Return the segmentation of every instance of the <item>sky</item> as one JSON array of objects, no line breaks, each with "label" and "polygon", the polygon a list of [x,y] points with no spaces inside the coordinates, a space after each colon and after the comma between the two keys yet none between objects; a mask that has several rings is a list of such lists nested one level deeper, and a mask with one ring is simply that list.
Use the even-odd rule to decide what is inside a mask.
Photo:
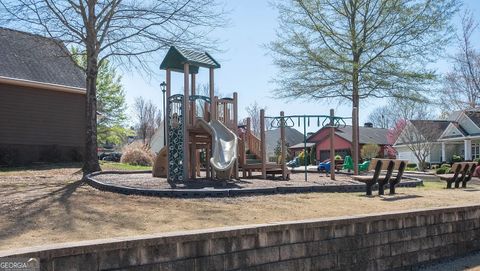
[{"label": "sky", "polygon": [[[230,11],[227,16],[230,22],[228,27],[216,30],[211,37],[221,40],[218,46],[221,52],[211,54],[221,65],[220,69],[215,70],[215,84],[221,94],[229,97],[234,92],[238,92],[239,98],[238,108],[239,112],[239,120],[247,116],[245,108],[256,101],[262,107],[266,107],[267,116],[276,116],[283,110],[286,115],[305,114],[328,115],[330,108],[334,109],[337,116],[351,117],[351,105],[348,103],[340,105],[325,101],[316,101],[306,102],[302,100],[282,99],[276,98],[272,92],[275,87],[274,78],[279,75],[271,57],[265,45],[274,40],[278,25],[277,11],[269,4],[269,0],[224,0],[226,9]],[[155,76],[148,77],[132,72],[126,72],[122,73],[128,106],[132,108],[135,97],[141,96],[162,108],[162,95],[159,85],[165,78],[165,71],[155,71]],[[362,103],[360,107],[360,123],[366,122],[371,111],[386,102],[383,100],[371,99]],[[453,43],[441,59],[433,66],[441,73],[448,71],[450,65],[446,56],[454,51]],[[463,7],[471,9],[476,19],[480,17],[480,0],[465,0]],[[183,86],[182,75],[173,73],[172,92],[179,93]],[[201,83],[208,83],[208,70],[201,68],[197,81]],[[478,30],[472,44],[479,44],[480,34]],[[455,25],[459,27],[461,11],[454,20]],[[166,52],[159,52],[159,65]],[[309,131],[317,130],[314,126]]]}]

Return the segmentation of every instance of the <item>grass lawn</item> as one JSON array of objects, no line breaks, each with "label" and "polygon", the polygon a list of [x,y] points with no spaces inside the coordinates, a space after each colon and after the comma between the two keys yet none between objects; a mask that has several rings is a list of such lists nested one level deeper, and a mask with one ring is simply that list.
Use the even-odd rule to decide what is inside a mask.
[{"label": "grass lawn", "polygon": [[128,171],[141,170],[143,171],[148,170],[152,170],[152,167],[150,166],[145,166],[131,165],[127,164],[119,163],[104,161],[100,161],[100,163],[102,170],[121,170]]},{"label": "grass lawn", "polygon": [[[455,205],[480,203],[480,182],[476,181],[467,189],[445,190],[444,183],[433,181],[425,182],[425,187],[415,188],[399,188],[396,196],[382,196],[366,197],[361,193],[314,193],[214,199],[176,199],[130,196],[98,191],[82,183],[80,168],[73,165],[69,167],[51,167],[15,170],[3,170],[0,174],[0,250],[62,242],[144,234],[234,225],[265,223],[281,221],[373,213]],[[102,164],[104,169],[133,169],[109,163]]]}]

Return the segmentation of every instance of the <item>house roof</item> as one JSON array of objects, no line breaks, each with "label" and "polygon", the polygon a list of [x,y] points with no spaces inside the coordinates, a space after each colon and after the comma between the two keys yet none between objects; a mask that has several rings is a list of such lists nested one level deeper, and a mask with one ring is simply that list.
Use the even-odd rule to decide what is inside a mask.
[{"label": "house roof", "polygon": [[420,131],[429,131],[430,135],[428,136],[436,140],[440,138],[444,131],[449,125],[449,124],[453,122],[446,120],[411,120],[410,122]]},{"label": "house roof", "polygon": [[0,28],[0,77],[10,78],[35,82],[59,85],[85,89],[85,78],[84,74],[75,64],[69,55],[67,48],[60,42],[53,39],[19,31],[5,28]]},{"label": "house roof", "polygon": [[[266,152],[269,153],[273,153],[278,141],[280,140],[280,128],[276,128],[278,129],[268,130],[265,132],[266,144]],[[287,143],[291,146],[303,142],[304,138],[304,136],[302,133],[295,129],[290,127],[285,127],[285,139]]]},{"label": "house roof", "polygon": [[[289,149],[302,149],[306,146],[305,145],[302,141],[301,143],[299,143],[289,147]],[[315,145],[317,143],[311,142],[307,142],[306,145],[307,148],[309,148]]]},{"label": "house roof", "polygon": [[480,126],[480,111],[476,110],[465,110],[465,115],[469,117],[479,128]]},{"label": "house roof", "polygon": [[[370,144],[387,145],[389,144],[387,138],[388,129],[369,127],[359,126],[359,144]],[[352,126],[346,125],[348,126],[337,128],[336,135],[337,135],[351,142],[352,142],[352,133],[353,131]]]},{"label": "house roof", "polygon": [[207,53],[188,49],[180,48],[174,47],[176,46],[171,46],[160,66],[160,69],[171,69],[177,71],[183,72],[184,64],[186,63],[190,64],[189,71],[190,74],[194,74],[198,73],[199,67],[212,68],[220,68],[220,64],[211,56]]}]

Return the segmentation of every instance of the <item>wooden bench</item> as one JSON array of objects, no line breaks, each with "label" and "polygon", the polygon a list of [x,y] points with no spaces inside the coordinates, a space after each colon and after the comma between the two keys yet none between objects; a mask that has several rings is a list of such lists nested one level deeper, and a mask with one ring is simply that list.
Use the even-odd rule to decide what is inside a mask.
[{"label": "wooden bench", "polygon": [[[384,195],[384,186],[389,182],[390,194],[395,194],[395,186],[400,182],[402,177],[408,161],[403,160],[387,159],[372,159],[369,168],[370,171],[373,170],[373,175],[356,175],[352,176],[353,179],[362,182],[366,183],[366,195],[372,195],[372,188],[375,183],[378,183],[379,189],[379,195]],[[382,171],[385,171],[385,175],[381,175]],[[396,171],[396,176],[393,176],[394,171]]]},{"label": "wooden bench", "polygon": [[464,189],[468,181],[470,181],[477,165],[477,162],[459,162],[453,164],[451,168],[452,173],[444,174],[438,174],[437,176],[442,180],[447,181],[447,189],[452,188],[452,184],[455,184],[455,188],[459,188],[461,182]]}]

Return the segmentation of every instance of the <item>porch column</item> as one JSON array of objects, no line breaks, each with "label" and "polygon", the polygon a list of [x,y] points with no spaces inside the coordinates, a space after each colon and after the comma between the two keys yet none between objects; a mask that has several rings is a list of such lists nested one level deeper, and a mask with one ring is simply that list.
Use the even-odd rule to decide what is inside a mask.
[{"label": "porch column", "polygon": [[466,139],[465,141],[464,139],[464,150],[465,160],[472,160],[471,145],[471,141],[470,139]]},{"label": "porch column", "polygon": [[441,142],[441,161],[439,162],[445,162],[446,160],[446,151],[445,142]]}]

